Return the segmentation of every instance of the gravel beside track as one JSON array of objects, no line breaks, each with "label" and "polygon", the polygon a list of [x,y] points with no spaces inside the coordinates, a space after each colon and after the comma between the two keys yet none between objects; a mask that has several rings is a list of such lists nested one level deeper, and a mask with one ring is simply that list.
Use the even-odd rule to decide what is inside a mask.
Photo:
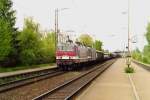
[{"label": "gravel beside track", "polygon": [[82,74],[75,78],[66,82],[66,83],[59,85],[54,89],[48,91],[33,99],[34,100],[70,100],[71,97],[75,94],[81,89],[93,80],[112,64],[114,64],[112,63],[116,60],[113,60],[109,61],[101,65],[97,66],[91,70],[87,72]]},{"label": "gravel beside track", "polygon": [[69,72],[56,76],[49,78],[46,79],[41,81],[37,81],[34,83],[22,86],[18,88],[13,89],[9,91],[7,91],[0,93],[0,100],[30,100],[35,97],[57,86],[67,80],[71,79],[76,76],[80,74],[79,72]]}]

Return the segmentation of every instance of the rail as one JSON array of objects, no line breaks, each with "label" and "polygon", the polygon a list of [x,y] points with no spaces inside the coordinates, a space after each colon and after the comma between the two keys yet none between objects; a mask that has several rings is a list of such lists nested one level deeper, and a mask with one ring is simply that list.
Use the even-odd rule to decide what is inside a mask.
[{"label": "rail", "polygon": [[58,70],[54,69],[50,69],[52,70],[44,71],[46,72],[36,73],[36,75],[32,75],[34,76],[31,75],[35,73],[30,73],[30,76],[26,77],[23,77],[23,78],[19,80],[15,80],[1,84],[0,85],[0,93],[5,91],[9,91],[8,90],[23,86],[29,84],[33,83],[37,81],[43,80],[48,78],[51,77],[58,75],[65,73],[64,72],[57,69]]},{"label": "rail", "polygon": [[49,99],[53,99],[51,100],[56,99],[69,100],[71,97],[84,87],[88,84],[98,76],[106,69],[112,64],[113,64],[115,60],[111,60],[111,61],[105,63],[99,66],[98,66],[91,70],[83,74],[78,77],[72,79],[62,84],[61,84],[55,88],[44,93],[32,99],[35,100],[39,100],[43,99],[42,100],[47,98]]}]

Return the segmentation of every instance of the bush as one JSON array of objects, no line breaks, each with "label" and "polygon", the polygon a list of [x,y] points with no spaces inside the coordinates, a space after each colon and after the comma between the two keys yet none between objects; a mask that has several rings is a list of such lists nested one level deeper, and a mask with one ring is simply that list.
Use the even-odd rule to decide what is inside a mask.
[{"label": "bush", "polygon": [[138,60],[138,61],[142,61],[142,54],[138,48],[132,52],[132,58]]},{"label": "bush", "polygon": [[133,67],[126,67],[125,69],[125,73],[134,73],[135,71]]},{"label": "bush", "polygon": [[38,30],[39,26],[37,23],[33,22],[32,18],[28,18],[24,20],[26,21],[25,22],[24,27],[22,33],[21,31],[18,37],[19,43],[19,50],[20,48],[19,52],[20,50],[19,54],[19,58],[20,62],[24,65],[30,65],[39,63],[41,62],[39,62],[42,56],[41,45],[41,43],[39,29]]},{"label": "bush", "polygon": [[148,64],[149,63],[148,59],[149,58],[144,56],[142,60],[143,63],[147,63]]},{"label": "bush", "polygon": [[26,65],[41,64],[54,62],[55,60],[55,33],[47,33],[47,35],[46,36],[42,36],[42,35],[39,31],[39,24],[35,23],[32,18],[29,18],[25,19],[25,22],[24,27],[22,33],[21,31],[18,37],[19,43],[19,57],[21,64]]},{"label": "bush", "polygon": [[47,33],[47,36],[42,38],[42,47],[41,45],[43,53],[44,56],[42,57],[44,57],[43,62],[47,63],[48,62],[53,62],[51,63],[55,62],[55,33]]}]

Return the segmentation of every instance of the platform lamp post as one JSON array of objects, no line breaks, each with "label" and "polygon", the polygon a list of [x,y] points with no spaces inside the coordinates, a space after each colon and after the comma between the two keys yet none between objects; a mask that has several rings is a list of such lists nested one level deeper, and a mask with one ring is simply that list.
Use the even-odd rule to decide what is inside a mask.
[{"label": "platform lamp post", "polygon": [[127,13],[125,12],[121,13],[123,14],[127,14],[128,16],[128,44],[126,48],[127,50],[126,63],[129,68],[131,64],[131,58],[130,45],[130,34],[131,36],[130,31],[130,0],[128,0],[128,9]]},{"label": "platform lamp post", "polygon": [[131,58],[130,45],[130,0],[128,0],[128,53],[129,61],[129,65],[128,66],[132,65],[131,64]]}]

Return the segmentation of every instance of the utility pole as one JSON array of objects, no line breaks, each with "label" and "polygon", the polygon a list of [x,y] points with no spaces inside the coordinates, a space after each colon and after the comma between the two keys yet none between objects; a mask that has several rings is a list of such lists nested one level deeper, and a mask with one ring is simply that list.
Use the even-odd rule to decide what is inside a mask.
[{"label": "utility pole", "polygon": [[59,21],[58,18],[59,14],[58,16],[59,11],[65,10],[70,8],[62,8],[60,9],[56,8],[55,11],[55,53],[57,49],[57,45],[59,41],[58,42],[59,33],[58,35],[59,31],[59,29],[58,26],[59,28],[58,21]]},{"label": "utility pole", "polygon": [[55,52],[57,49],[58,37],[58,9],[59,8],[55,9]]},{"label": "utility pole", "polygon": [[57,35],[56,37],[57,32],[56,23],[56,12],[57,12],[55,8],[55,50],[56,48],[56,43],[57,45],[56,41]]},{"label": "utility pole", "polygon": [[131,58],[130,45],[130,0],[128,0],[128,49],[127,62],[127,66],[130,67],[131,63]]},{"label": "utility pole", "polygon": [[128,0],[128,52],[130,56],[130,1]]}]

